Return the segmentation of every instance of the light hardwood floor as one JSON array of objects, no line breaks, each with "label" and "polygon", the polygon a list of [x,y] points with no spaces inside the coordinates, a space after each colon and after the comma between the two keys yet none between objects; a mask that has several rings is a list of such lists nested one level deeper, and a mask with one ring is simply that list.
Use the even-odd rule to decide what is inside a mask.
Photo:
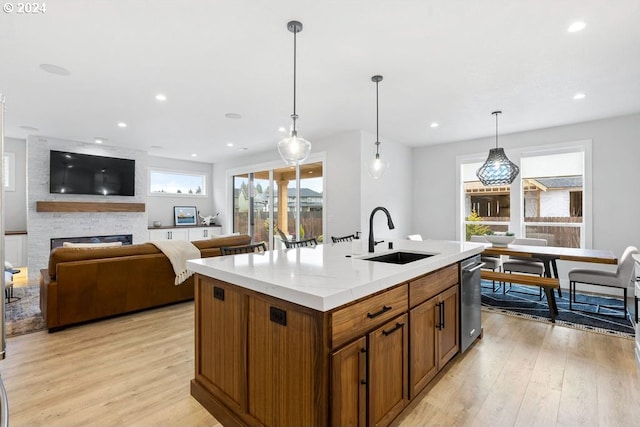
[{"label": "light hardwood floor", "polygon": [[[215,419],[189,395],[189,384],[194,372],[193,302],[173,306],[71,328],[52,334],[41,332],[7,339],[7,360],[0,362],[0,370],[10,398],[10,426],[152,426],[218,426]],[[404,426],[534,426],[631,426],[640,423],[640,372],[633,358],[633,341],[483,312],[484,338],[476,343],[464,357],[457,357],[430,391],[398,424]]]}]

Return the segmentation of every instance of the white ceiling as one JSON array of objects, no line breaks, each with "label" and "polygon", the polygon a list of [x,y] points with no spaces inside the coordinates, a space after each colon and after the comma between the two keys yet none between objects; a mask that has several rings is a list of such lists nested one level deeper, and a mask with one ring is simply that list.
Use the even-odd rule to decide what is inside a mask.
[{"label": "white ceiling", "polygon": [[[493,135],[496,126],[491,111],[501,108],[500,134],[640,112],[640,0],[487,0],[479,1],[457,0],[217,0],[163,1],[139,0],[69,0],[47,2],[46,14],[0,13],[0,92],[6,96],[5,136],[21,138],[33,134],[90,142],[96,137],[108,137],[108,144],[147,150],[152,155],[193,160],[214,162],[269,149],[282,137],[277,127],[289,125],[293,99],[293,34],[285,28],[288,21],[297,18],[305,27],[298,35],[298,109],[300,134],[311,141],[356,128],[375,133],[375,85],[370,79],[375,73],[385,76],[380,85],[380,137],[414,147]],[[42,72],[39,64],[53,64],[70,70],[69,77]],[[568,25],[580,19],[588,24],[582,32],[567,33]],[[240,119],[225,119],[225,112],[242,114]],[[155,101],[156,93],[167,94],[166,102]],[[581,101],[572,99],[578,91],[587,94]],[[116,126],[121,120],[129,125],[124,130]],[[438,128],[428,126],[436,120]]]}]

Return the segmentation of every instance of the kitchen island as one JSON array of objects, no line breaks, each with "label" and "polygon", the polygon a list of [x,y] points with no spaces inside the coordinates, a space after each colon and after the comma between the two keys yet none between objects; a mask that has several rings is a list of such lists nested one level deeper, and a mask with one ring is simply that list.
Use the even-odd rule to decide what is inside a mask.
[{"label": "kitchen island", "polygon": [[[191,394],[224,425],[389,425],[459,350],[459,262],[481,252],[485,246],[466,242],[397,240],[393,251],[379,245],[374,254],[351,254],[352,242],[188,261],[188,268],[196,273],[195,376],[191,384]],[[404,265],[366,260],[370,257],[398,251],[433,255]]]}]

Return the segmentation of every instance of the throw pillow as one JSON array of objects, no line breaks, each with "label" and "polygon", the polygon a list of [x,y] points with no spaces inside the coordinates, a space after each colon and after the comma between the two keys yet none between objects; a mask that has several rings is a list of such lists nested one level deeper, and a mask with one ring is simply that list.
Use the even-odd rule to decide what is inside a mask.
[{"label": "throw pillow", "polygon": [[118,247],[122,246],[122,242],[95,243],[81,243],[63,242],[63,247],[76,248],[99,248]]}]

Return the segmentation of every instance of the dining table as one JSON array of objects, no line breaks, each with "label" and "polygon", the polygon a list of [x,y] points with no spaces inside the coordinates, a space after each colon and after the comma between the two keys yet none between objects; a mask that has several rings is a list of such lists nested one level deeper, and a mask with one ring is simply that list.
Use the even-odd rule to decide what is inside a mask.
[{"label": "dining table", "polygon": [[487,256],[515,256],[523,258],[531,258],[540,260],[544,266],[544,278],[538,279],[539,283],[525,275],[496,272],[483,272],[483,278],[490,280],[501,280],[506,282],[540,286],[544,288],[552,322],[555,322],[555,317],[558,313],[557,305],[553,288],[557,289],[560,297],[562,296],[559,282],[557,260],[566,261],[583,262],[614,265],[618,265],[618,259],[612,251],[595,249],[546,246],[520,245],[511,244],[504,246],[499,246],[486,243],[482,255]]}]

